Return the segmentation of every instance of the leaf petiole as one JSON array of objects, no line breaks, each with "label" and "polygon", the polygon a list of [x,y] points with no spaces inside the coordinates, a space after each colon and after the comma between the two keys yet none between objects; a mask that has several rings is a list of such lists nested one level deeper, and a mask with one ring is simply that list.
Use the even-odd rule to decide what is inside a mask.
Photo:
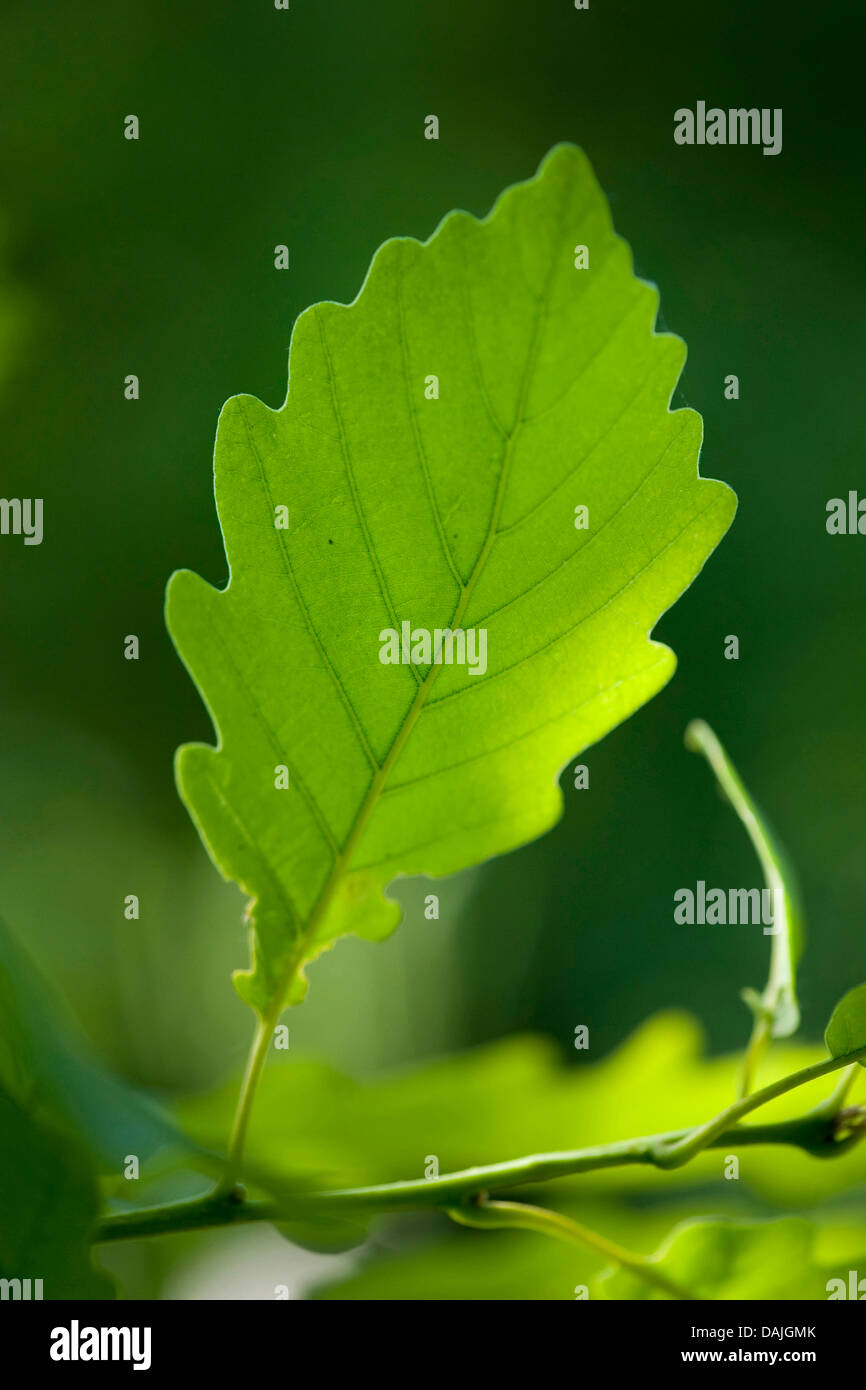
[{"label": "leaf petiole", "polygon": [[276,1022],[282,1009],[282,1000],[279,1000],[280,1008],[271,1010],[270,1014],[258,1020],[239,1094],[228,1145],[226,1167],[213,1195],[225,1194],[233,1190],[240,1176],[243,1152],[247,1131],[258,1084]]}]

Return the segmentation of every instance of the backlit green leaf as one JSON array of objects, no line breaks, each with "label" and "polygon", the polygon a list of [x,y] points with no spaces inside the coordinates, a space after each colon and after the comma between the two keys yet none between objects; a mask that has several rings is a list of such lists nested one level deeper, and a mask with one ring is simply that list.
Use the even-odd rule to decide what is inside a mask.
[{"label": "backlit green leaf", "polygon": [[[838,1004],[832,1014],[825,1033],[825,1041],[832,1057],[842,1057],[866,1047],[866,984],[861,984],[847,993]],[[866,1058],[860,1057],[859,1061],[861,1066],[866,1066]]]},{"label": "backlit green leaf", "polygon": [[[301,996],[303,965],[345,931],[378,939],[396,926],[400,909],[382,893],[396,874],[448,874],[524,844],[552,826],[562,812],[557,777],[569,758],[597,740],[659,690],[674,670],[675,655],[647,634],[693,579],[733,518],[735,500],[727,486],[698,478],[701,418],[668,405],[686,354],[680,339],[654,333],[658,293],[633,275],[629,248],[612,230],[607,204],[581,151],[565,145],[549,154],[535,179],[507,191],[485,221],[453,212],[427,243],[395,239],[381,248],[353,305],[319,304],[302,314],[292,335],[289,396],[277,412],[248,396],[232,397],[221,413],[215,452],[216,498],[230,569],[230,586],[219,593],[189,571],[173,576],[166,611],[172,636],[212,715],[220,743],[182,748],[177,767],[180,791],[218,867],[250,896],[254,965],[236,980],[242,996],[264,1015]],[[383,633],[474,632],[476,661],[436,662],[419,641],[418,663],[382,664]]]}]

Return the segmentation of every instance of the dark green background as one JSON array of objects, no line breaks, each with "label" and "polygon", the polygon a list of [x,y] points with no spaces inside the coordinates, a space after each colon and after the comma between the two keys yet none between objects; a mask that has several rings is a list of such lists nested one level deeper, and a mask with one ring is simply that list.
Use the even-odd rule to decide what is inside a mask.
[{"label": "dark green background", "polygon": [[[219,406],[241,390],[276,406],[284,399],[290,328],[298,312],[316,299],[352,300],[375,248],[390,234],[426,236],[454,205],[484,215],[503,186],[529,176],[551,144],[570,139],[585,147],[642,274],[661,286],[663,323],[690,346],[679,398],[704,413],[703,472],[733,484],[741,499],[733,529],[696,584],[655,631],[679,653],[678,675],[656,700],[587,755],[592,789],[567,792],[565,821],[541,842],[442,888],[442,921],[428,924],[410,887],[408,923],[383,947],[347,941],[313,967],[308,1004],[290,1018],[294,1044],[361,1072],[531,1026],[569,1045],[576,1023],[589,1023],[596,1057],[658,1007],[683,1003],[705,1018],[714,1049],[739,1044],[749,1024],[737,988],[762,982],[767,943],[754,928],[675,928],[671,895],[681,885],[758,885],[759,871],[740,828],[681,739],[688,718],[712,722],[800,867],[811,934],[801,985],[807,1034],[818,1036],[834,999],[866,974],[864,814],[864,538],[826,535],[825,502],[866,484],[863,448],[864,269],[860,6],[593,0],[587,13],[565,0],[385,3],[295,0],[287,14],[256,3],[5,3],[0,24],[0,223],[6,236],[0,268],[0,493],[45,498],[45,541],[39,549],[2,537],[0,909],[65,991],[91,1037],[123,1073],[160,1088],[186,1087],[219,1078],[243,1056],[250,1023],[227,978],[247,958],[238,893],[212,870],[173,789],[172,752],[180,742],[211,737],[208,719],[162,627],[163,586],[174,567],[187,566],[222,584],[226,569],[212,500],[211,449]],[[680,148],[672,142],[674,109],[696,103],[784,108],[784,150],[773,159],[756,148]],[[123,895],[141,894],[141,921],[123,920]],[[291,246],[291,271],[274,271],[273,246]],[[122,659],[125,634],[140,635],[141,661]],[[740,636],[740,662],[722,659],[725,634]],[[123,378],[140,376],[141,401],[124,401]],[[723,400],[723,377],[739,375],[741,400]],[[122,138],[126,114],[140,116],[140,141]],[[440,116],[439,142],[422,138],[427,113]]]}]

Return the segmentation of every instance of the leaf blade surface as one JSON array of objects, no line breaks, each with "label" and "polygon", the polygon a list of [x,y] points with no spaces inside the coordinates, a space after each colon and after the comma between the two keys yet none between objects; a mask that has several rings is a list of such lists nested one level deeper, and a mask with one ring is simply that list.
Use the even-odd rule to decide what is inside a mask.
[{"label": "leaf blade surface", "polygon": [[[380,938],[397,924],[400,909],[382,893],[397,874],[445,875],[528,842],[555,824],[563,805],[556,778],[569,758],[601,737],[658,691],[674,670],[674,654],[647,636],[658,618],[688,586],[730,523],[735,503],[729,488],[696,474],[702,424],[695,412],[668,408],[685,356],[681,340],[654,332],[658,294],[633,276],[629,248],[613,232],[607,205],[582,152],[562,145],[549,154],[535,179],[506,191],[485,221],[454,212],[425,245],[403,238],[382,246],[353,305],[318,304],[301,316],[292,335],[289,395],[278,412],[249,397],[232,397],[221,414],[215,456],[216,496],[232,577],[221,593],[186,571],[171,580],[167,618],[176,645],[211,711],[220,745],[182,748],[177,768],[180,791],[216,864],[251,897],[253,969],[235,977],[241,995],[262,1014],[273,1009],[308,961],[345,931]],[[486,670],[467,664],[381,664],[381,633],[417,629],[486,632]],[[577,244],[590,247],[590,270],[574,268]],[[290,531],[273,525],[278,507],[289,507]],[[589,529],[575,527],[575,507],[589,507]],[[275,788],[275,769],[289,768],[289,790]],[[424,395],[431,375],[440,380],[437,400]]]}]

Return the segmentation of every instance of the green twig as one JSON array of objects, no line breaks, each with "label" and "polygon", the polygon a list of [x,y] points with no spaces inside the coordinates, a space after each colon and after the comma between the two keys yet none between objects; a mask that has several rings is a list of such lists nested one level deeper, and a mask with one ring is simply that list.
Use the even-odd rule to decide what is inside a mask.
[{"label": "green twig", "polygon": [[[498,1190],[627,1165],[642,1164],[666,1169],[681,1166],[703,1149],[779,1144],[796,1146],[816,1157],[829,1157],[843,1152],[860,1138],[862,1130],[855,1127],[840,1137],[836,1125],[836,1111],[827,1101],[803,1117],[777,1123],[740,1125],[739,1118],[790,1090],[847,1065],[866,1054],[866,1049],[807,1067],[736,1103],[704,1126],[562,1152],[540,1154],[430,1178],[327,1191],[291,1190],[282,1182],[278,1199],[251,1202],[223,1180],[216,1191],[190,1201],[108,1215],[98,1227],[93,1238],[100,1242],[260,1220],[276,1222],[298,1218],[367,1212],[378,1213],[451,1207],[479,1193]],[[258,1185],[276,1187],[264,1175]]]}]

